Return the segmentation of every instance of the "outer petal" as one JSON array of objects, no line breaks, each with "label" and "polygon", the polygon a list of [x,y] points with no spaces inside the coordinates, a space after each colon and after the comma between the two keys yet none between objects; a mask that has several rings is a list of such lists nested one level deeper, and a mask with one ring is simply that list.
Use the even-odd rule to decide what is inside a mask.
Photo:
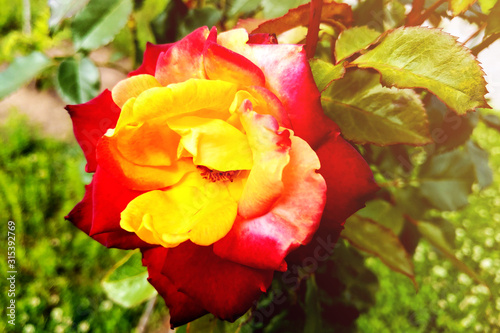
[{"label": "outer petal", "polygon": [[87,161],[86,172],[94,172],[97,166],[96,155],[96,146],[98,141],[106,132],[110,128],[114,128],[120,113],[120,109],[113,101],[110,90],[105,90],[98,96],[86,103],[77,105],[67,105],[66,108],[70,115],[73,123],[74,134],[79,144],[83,151]]},{"label": "outer petal", "polygon": [[[65,218],[74,224],[74,225],[87,234],[89,234],[91,230],[93,222],[93,182],[91,184],[86,186],[86,192],[81,202],[77,204],[69,214]],[[114,247],[122,249],[134,249],[139,247],[150,246],[139,239],[135,234],[127,232],[124,229],[111,232],[103,233],[92,236],[92,238],[107,247]]]},{"label": "outer petal", "polygon": [[143,255],[143,265],[147,267],[149,276],[148,280],[155,288],[165,301],[170,313],[170,323],[172,327],[181,326],[202,316],[208,313],[208,312],[192,299],[184,293],[178,292],[170,280],[161,273],[167,255],[168,249],[161,247],[157,247],[142,251]]},{"label": "outer petal", "polygon": [[275,45],[255,45],[249,45],[251,58],[262,70],[266,76],[267,86],[282,102],[288,113],[295,135],[305,139],[313,148],[330,132],[339,130],[337,125],[324,115],[320,100],[320,94],[315,83],[302,46],[281,44]]},{"label": "outer petal", "polygon": [[261,115],[251,110],[251,104],[247,99],[241,106],[239,111],[241,122],[247,133],[247,138],[253,153],[254,166],[251,170],[240,200],[238,208],[238,214],[244,218],[253,218],[261,215],[268,211],[281,194],[283,189],[282,174],[284,168],[289,162],[289,152],[291,143],[290,138],[290,132],[287,130],[280,131],[277,121],[271,115]]},{"label": "outer petal", "polygon": [[328,189],[327,194],[327,200],[324,212],[323,217],[325,227],[333,228],[337,228],[342,225],[345,219],[364,206],[365,202],[379,189],[378,185],[374,182],[372,172],[367,163],[355,149],[339,135],[333,135],[316,150],[316,151],[323,167],[320,171],[321,175],[325,178]]},{"label": "outer petal", "polygon": [[203,64],[203,52],[206,41],[209,35],[209,31],[207,27],[202,27],[197,29],[176,43],[170,48],[159,56],[156,69],[155,75],[159,82],[165,86],[171,83],[183,82],[191,78],[206,78],[205,71]]},{"label": "outer petal", "polygon": [[292,148],[290,152],[290,161],[283,173],[284,191],[282,196],[274,206],[270,212],[263,216],[249,220],[237,220],[230,232],[225,238],[214,244],[214,252],[221,257],[249,266],[263,269],[286,270],[284,259],[290,252],[300,245],[308,243],[318,227],[326,198],[326,185],[324,179],[317,172],[320,166],[318,158],[314,152],[304,140],[294,136],[292,140]]},{"label": "outer petal", "polygon": [[216,43],[209,43],[205,49],[203,58],[206,73],[208,78],[214,80],[221,80],[234,83],[248,85],[265,86],[265,77],[261,70],[249,60],[242,56]]},{"label": "outer petal", "polygon": [[93,189],[92,194],[93,208],[93,213],[92,226],[89,233],[92,236],[104,233],[117,232],[121,232],[125,231],[120,226],[120,214],[130,202],[132,200],[144,192],[130,190],[122,185],[112,174],[107,172],[98,166],[93,178]]},{"label": "outer petal", "polygon": [[154,75],[156,70],[157,62],[159,57],[162,52],[167,52],[173,44],[164,44],[156,45],[148,42],[144,53],[143,62],[139,68],[129,73],[128,77],[141,74],[145,74]]},{"label": "outer petal", "polygon": [[289,115],[295,134],[305,140],[314,148],[331,132],[338,132],[339,130],[336,124],[324,115],[320,101],[320,95],[313,78],[305,53],[303,46],[281,44],[271,45],[248,44],[248,35],[244,29],[236,29],[219,34],[218,42],[225,47],[246,57],[262,70],[266,79],[266,87],[276,95],[282,102]]},{"label": "outer petal", "polygon": [[172,281],[177,290],[188,295],[204,308],[219,318],[226,320],[233,321],[245,313],[268,287],[272,280],[273,270],[258,270],[223,259],[214,254],[211,247],[202,247],[189,242],[185,242],[177,247],[169,249],[162,273]]}]

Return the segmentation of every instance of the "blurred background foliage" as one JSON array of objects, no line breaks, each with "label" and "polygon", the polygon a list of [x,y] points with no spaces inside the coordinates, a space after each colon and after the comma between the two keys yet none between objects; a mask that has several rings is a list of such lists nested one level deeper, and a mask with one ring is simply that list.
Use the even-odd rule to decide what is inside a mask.
[{"label": "blurred background foliage", "polygon": [[[448,106],[421,88],[410,92],[425,108],[425,123],[432,134],[438,128],[440,134],[432,135],[433,143],[425,145],[419,142],[381,146],[377,139],[344,127],[337,108],[329,102],[346,97],[336,95],[343,85],[352,84],[361,101],[374,89],[381,94],[389,93],[380,86],[366,86],[370,76],[363,76],[362,85],[353,70],[346,72],[333,66],[340,56],[332,52],[342,30],[336,17],[336,24],[322,25],[313,70],[318,86],[324,87],[325,111],[340,124],[344,132],[370,164],[382,189],[367,207],[351,218],[331,258],[312,271],[305,267],[299,273],[297,288],[284,284],[280,274],[276,275],[272,292],[262,298],[258,306],[233,324],[219,322],[208,315],[175,331],[182,332],[494,332],[500,331],[500,166],[500,111],[481,108],[466,115],[458,115]],[[108,250],[65,221],[64,217],[81,198],[91,176],[84,173],[84,158],[74,140],[62,141],[49,136],[20,110],[12,109],[3,119],[0,128],[0,217],[16,222],[18,279],[16,332],[154,332],[168,330],[168,310],[149,288],[139,284],[125,297],[136,301],[127,304],[117,292],[123,277],[144,281],[144,271],[139,264],[138,255],[114,249]],[[102,88],[102,68],[109,68],[126,74],[140,63],[147,42],[173,43],[201,25],[216,26],[222,31],[238,26],[241,22],[277,18],[308,1],[246,0],[207,1],[155,0],[0,0],[0,98],[5,98],[34,79],[37,90],[55,91],[65,103],[82,103],[97,95]],[[358,30],[375,38],[382,32],[407,24],[436,26],[456,16],[476,28],[466,44],[477,56],[499,37],[498,17],[500,4],[489,0],[474,2],[448,1],[366,0],[352,1],[354,26],[367,26],[371,30]],[[305,43],[305,28],[298,27],[290,33],[279,36],[278,40]],[[353,50],[355,57],[370,48],[370,42]],[[111,55],[106,60],[97,60],[96,53],[104,49]],[[10,329],[5,321],[1,321],[0,332]],[[6,293],[1,293],[2,304],[9,302]],[[0,269],[7,271],[6,260],[1,260]],[[345,53],[347,62],[354,60],[352,54]],[[391,241],[391,247],[376,246]],[[421,11],[413,11],[414,6],[423,6]],[[276,302],[279,295],[285,295],[282,302]]]}]

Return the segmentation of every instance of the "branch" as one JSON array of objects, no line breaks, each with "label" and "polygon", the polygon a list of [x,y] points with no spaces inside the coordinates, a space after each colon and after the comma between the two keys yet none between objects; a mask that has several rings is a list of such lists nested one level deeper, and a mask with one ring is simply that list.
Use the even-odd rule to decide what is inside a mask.
[{"label": "branch", "polygon": [[407,17],[406,26],[414,26],[421,25],[425,20],[429,18],[432,13],[440,6],[449,0],[438,0],[422,13],[423,7],[423,0],[414,0],[414,7]]},{"label": "branch", "polygon": [[476,56],[483,50],[488,47],[493,43],[500,38],[500,33],[496,33],[491,35],[485,39],[478,45],[476,46],[471,49],[473,55]]},{"label": "branch", "polygon": [[309,24],[306,39],[306,55],[308,59],[312,58],[314,56],[318,40],[319,27],[321,18],[321,14],[323,2],[323,0],[312,0],[310,6]]},{"label": "branch", "polygon": [[414,0],[412,4],[412,8],[406,19],[406,25],[409,26],[420,25],[417,22],[424,8],[425,0]]},{"label": "branch", "polygon": [[488,22],[484,22],[478,29],[478,30],[473,33],[464,43],[464,45],[466,44],[474,38],[486,27],[487,23]]}]

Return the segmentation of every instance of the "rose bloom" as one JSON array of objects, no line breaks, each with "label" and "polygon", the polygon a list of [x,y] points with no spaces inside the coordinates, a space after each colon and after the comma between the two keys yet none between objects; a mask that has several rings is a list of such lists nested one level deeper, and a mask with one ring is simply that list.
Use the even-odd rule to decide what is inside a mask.
[{"label": "rose bloom", "polygon": [[203,26],[176,43],[163,45],[147,44],[143,64],[126,79],[85,104],[66,106],[74,125],[75,135],[87,159],[86,171],[95,173],[83,199],[67,216],[72,223],[105,246],[126,249],[140,248],[149,273],[149,281],[164,299],[170,311],[171,326],[179,326],[210,312],[221,319],[233,321],[246,312],[270,285],[274,271],[287,271],[286,257],[291,251],[310,242],[320,225],[320,232],[338,237],[345,219],[364,205],[365,200],[377,190],[369,167],[355,149],[341,137],[337,125],[324,115],[320,102],[320,94],[313,79],[303,46],[276,44],[276,38],[266,34],[249,35],[242,28],[218,34]]}]

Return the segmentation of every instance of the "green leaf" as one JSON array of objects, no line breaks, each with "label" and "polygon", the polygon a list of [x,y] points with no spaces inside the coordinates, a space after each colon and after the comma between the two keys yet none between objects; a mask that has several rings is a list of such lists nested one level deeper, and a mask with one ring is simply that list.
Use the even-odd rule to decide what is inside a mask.
[{"label": "green leaf", "polygon": [[408,4],[410,3],[407,1],[402,1],[402,2],[395,0],[365,0],[359,2],[357,6],[354,9],[354,21],[358,26],[362,26],[366,25],[370,28],[381,32],[401,26],[403,24],[406,17],[405,12],[405,7],[403,3]]},{"label": "green leaf", "polygon": [[186,332],[193,333],[224,333],[233,332],[246,333],[252,332],[250,325],[246,325],[250,317],[250,312],[247,312],[246,314],[239,318],[233,323],[217,319],[214,315],[208,314],[198,319],[193,321],[186,325],[178,328],[176,331],[185,329]]},{"label": "green leaf", "polygon": [[405,12],[405,6],[400,2],[396,0],[390,0],[385,3],[383,12],[384,12],[383,24],[385,30],[393,29],[399,27],[403,25],[406,17]]},{"label": "green leaf", "polygon": [[477,113],[473,112],[462,115],[458,115],[450,109],[435,96],[429,94],[426,98],[425,103],[430,125],[430,131],[434,142],[440,149],[451,150],[465,144],[470,137],[477,123]]},{"label": "green leaf", "polygon": [[342,60],[345,59],[358,52],[365,49],[374,42],[380,36],[380,32],[369,28],[366,26],[362,26],[360,27],[352,27],[352,28],[343,30],[340,34],[335,44],[335,58],[337,63]]},{"label": "green leaf", "polygon": [[487,19],[487,25],[485,31],[485,35],[488,36],[495,33],[500,33],[500,1],[497,1],[493,7],[492,6],[491,11]]},{"label": "green leaf", "polygon": [[231,4],[227,13],[228,16],[233,16],[254,11],[260,6],[261,0],[236,0],[231,3]]},{"label": "green leaf", "polygon": [[318,286],[316,282],[315,275],[313,274],[307,279],[306,284],[305,306],[306,322],[305,320],[304,333],[315,332],[322,332],[322,326],[321,307]]},{"label": "green leaf", "polygon": [[352,62],[361,68],[375,68],[380,74],[384,85],[402,88],[425,88],[437,96],[457,113],[462,114],[479,107],[487,107],[484,96],[486,92],[486,83],[483,77],[483,73],[477,61],[472,55],[469,50],[457,42],[455,38],[439,30],[420,27],[406,27],[394,30],[386,35],[377,46]]},{"label": "green leaf", "polygon": [[61,62],[58,71],[56,85],[61,96],[68,104],[78,104],[87,102],[98,94],[100,83],[100,74],[98,69],[89,58],[84,57],[80,59],[74,58],[68,58]]},{"label": "green leaf", "polygon": [[48,4],[50,8],[51,15],[49,21],[49,27],[52,28],[57,27],[65,18],[69,18],[76,14],[80,10],[86,6],[89,0],[48,0]]},{"label": "green leaf", "polygon": [[396,203],[399,206],[410,216],[414,219],[418,219],[423,217],[428,209],[432,208],[432,207],[426,198],[422,194],[420,190],[416,187],[407,186],[405,187],[396,189],[394,196]]},{"label": "green leaf", "polygon": [[422,194],[432,205],[438,209],[446,211],[451,211],[456,210],[468,204],[468,196],[472,191],[471,187],[475,179],[475,172],[473,164],[467,153],[461,150],[457,149],[446,153],[435,155],[423,164],[419,173],[420,185],[420,190]]},{"label": "green leaf", "polygon": [[75,48],[79,50],[83,49],[88,50],[92,50],[109,43],[120,30],[124,27],[128,20],[129,16],[132,11],[133,5],[131,0],[90,0],[87,6],[80,12],[76,16],[72,23],[71,27]]},{"label": "green leaf", "polygon": [[264,17],[269,19],[278,17],[283,15],[287,13],[291,9],[297,7],[310,1],[306,0],[292,0],[286,1],[266,0],[262,0],[263,11]]},{"label": "green leaf", "polygon": [[383,22],[384,4],[384,0],[366,0],[360,2],[354,9],[353,13],[354,17],[354,21],[358,25],[362,26],[366,25],[370,28],[379,31],[383,32],[384,30]]},{"label": "green leaf", "polygon": [[450,0],[450,7],[454,16],[456,16],[466,11],[470,6],[476,2],[476,0]]},{"label": "green leaf", "polygon": [[415,283],[414,276],[413,264],[410,257],[397,237],[392,230],[379,224],[371,219],[365,218],[355,214],[348,219],[345,224],[345,228],[342,232],[340,236],[346,239],[354,246],[364,251],[377,256],[390,268],[407,276]]},{"label": "green leaf", "polygon": [[315,82],[318,87],[319,91],[324,91],[332,81],[337,80],[343,77],[345,73],[345,63],[339,63],[338,65],[334,65],[328,62],[324,61],[320,59],[311,59],[309,62]]},{"label": "green leaf", "polygon": [[165,11],[170,0],[163,0],[159,1],[155,0],[146,0],[139,11],[133,13],[136,24],[137,33],[137,37],[139,48],[144,52],[147,42],[156,43],[155,37],[151,27],[151,22],[157,17]]},{"label": "green leaf", "polygon": [[415,145],[422,145],[431,142],[428,130],[427,117],[421,101],[415,91],[383,87],[379,81],[379,76],[375,73],[360,70],[348,71],[343,78],[333,82],[322,96],[322,103],[327,115],[335,121],[340,127],[344,136],[349,140],[362,144],[369,143],[380,145],[389,145],[401,143]]},{"label": "green leaf", "polygon": [[376,199],[367,202],[365,207],[357,212],[359,216],[370,219],[392,230],[396,235],[399,234],[403,227],[404,221],[403,212],[399,206],[395,206],[384,200]]},{"label": "green leaf", "polygon": [[466,145],[466,149],[474,166],[477,181],[481,189],[491,185],[493,182],[493,172],[488,163],[488,153],[479,146],[473,141],[469,140]]},{"label": "green leaf", "polygon": [[442,230],[440,228],[429,222],[417,221],[417,227],[420,233],[434,246],[441,251],[441,253],[449,259],[455,266],[475,280],[475,281],[488,287],[488,285],[471,269],[464,263],[458,259],[455,255],[453,250],[450,246],[445,237]]},{"label": "green leaf", "polygon": [[38,75],[51,64],[51,60],[42,53],[36,51],[24,57],[17,57],[4,71],[0,72],[0,99],[2,99],[23,86],[23,85],[28,83]]},{"label": "green leaf", "polygon": [[496,3],[498,3],[498,0],[480,0],[478,1],[482,11],[485,14],[489,14],[491,10]]},{"label": "green leaf", "polygon": [[206,26],[211,27],[217,24],[221,20],[222,16],[222,12],[216,8],[207,6],[202,8],[197,8],[190,10],[184,19],[181,23],[179,27],[179,37],[183,37],[190,33],[194,30],[202,26]]},{"label": "green leaf", "polygon": [[140,252],[136,251],[131,251],[110,270],[101,283],[105,292],[110,299],[116,303],[125,307],[130,308],[140,304],[158,294],[156,291],[147,281],[148,273],[146,268],[142,266],[142,258]]}]

